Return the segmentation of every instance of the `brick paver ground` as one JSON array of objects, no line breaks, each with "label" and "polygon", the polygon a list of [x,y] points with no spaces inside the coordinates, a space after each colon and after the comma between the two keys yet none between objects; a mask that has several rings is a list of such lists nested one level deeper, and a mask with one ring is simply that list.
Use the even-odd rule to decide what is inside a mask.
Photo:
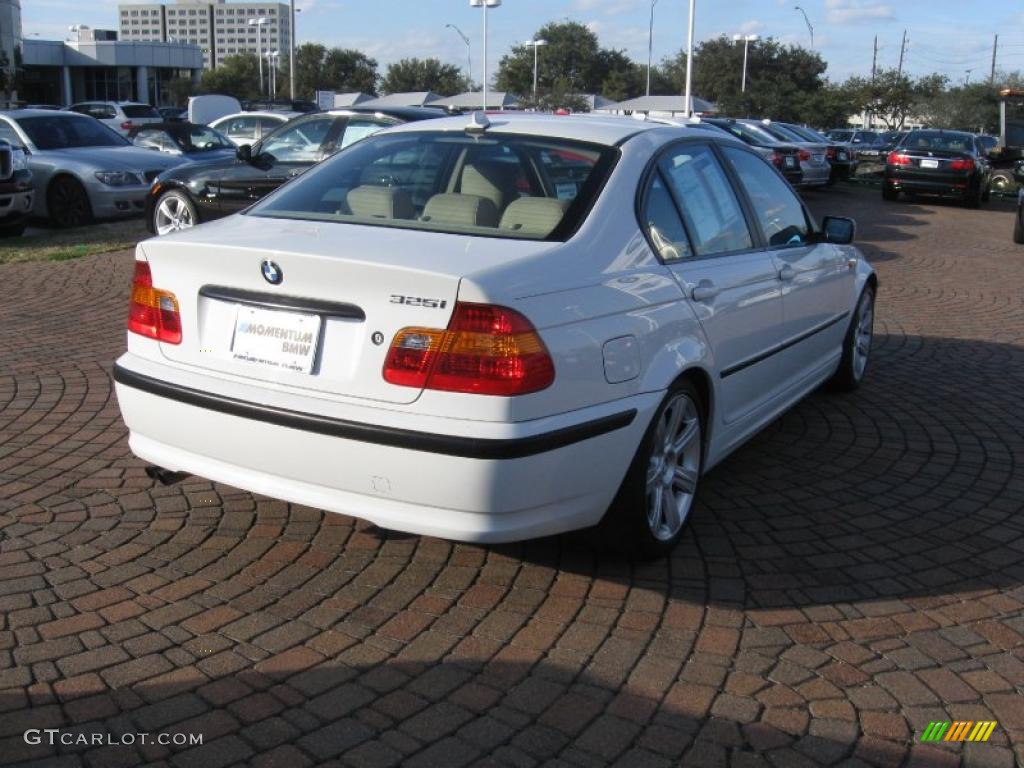
[{"label": "brick paver ground", "polygon": [[[854,215],[882,280],[876,353],[868,384],[855,396],[814,395],[709,474],[689,533],[670,559],[637,567],[593,552],[581,535],[494,548],[382,532],[363,523],[193,479],[172,487],[154,486],[128,451],[108,372],[122,346],[130,253],[67,262],[0,266],[0,763],[52,759],[52,765],[297,766],[331,762],[354,766],[570,765],[703,766],[1013,766],[1024,758],[1024,248],[1012,245],[1010,207],[1004,203],[977,212],[940,204],[882,205],[875,190],[834,189],[811,196],[815,211]],[[26,745],[26,728],[61,728],[63,734],[202,733],[204,746],[182,749],[152,744]],[[988,744],[922,746],[918,737],[931,720],[998,720]]]}]

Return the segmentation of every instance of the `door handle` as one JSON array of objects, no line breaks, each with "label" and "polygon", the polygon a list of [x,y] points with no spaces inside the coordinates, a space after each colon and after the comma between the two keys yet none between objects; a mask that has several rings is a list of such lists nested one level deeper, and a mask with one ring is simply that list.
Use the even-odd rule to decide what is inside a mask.
[{"label": "door handle", "polygon": [[790,265],[786,264],[779,270],[778,277],[781,281],[788,282],[794,280],[797,273]]},{"label": "door handle", "polygon": [[715,285],[713,281],[706,279],[702,279],[693,289],[691,293],[693,300],[703,302],[712,300],[720,293],[719,288]]}]

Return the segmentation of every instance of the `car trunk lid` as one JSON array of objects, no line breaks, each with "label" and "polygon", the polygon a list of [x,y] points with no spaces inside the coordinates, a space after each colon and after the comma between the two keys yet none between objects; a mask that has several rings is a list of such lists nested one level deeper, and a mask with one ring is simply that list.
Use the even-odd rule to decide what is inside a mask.
[{"label": "car trunk lid", "polygon": [[550,247],[550,243],[502,240],[381,227],[237,216],[172,236],[146,241],[141,248],[151,267],[154,287],[174,293],[180,306],[183,343],[158,345],[166,360],[218,374],[241,377],[334,399],[365,399],[393,403],[412,403],[422,390],[385,383],[382,372],[391,342],[400,329],[410,327],[446,329],[457,299],[461,277],[479,268]]}]

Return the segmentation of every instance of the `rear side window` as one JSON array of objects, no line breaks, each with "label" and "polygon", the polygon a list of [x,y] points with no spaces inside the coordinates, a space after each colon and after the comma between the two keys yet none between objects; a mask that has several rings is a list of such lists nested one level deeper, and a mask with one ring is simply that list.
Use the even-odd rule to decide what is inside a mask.
[{"label": "rear side window", "polygon": [[560,139],[495,134],[482,136],[433,131],[376,134],[344,150],[252,208],[252,215],[331,221],[460,234],[534,240],[565,239],[579,226],[599,192],[618,152],[614,148]]},{"label": "rear side window", "polygon": [[660,174],[655,171],[649,184],[644,200],[643,223],[651,242],[660,257],[665,261],[677,261],[692,255],[688,239],[675,204]]},{"label": "rear side window", "polygon": [[153,107],[148,105],[123,105],[122,109],[126,117],[131,118],[150,118],[161,119],[159,112]]},{"label": "rear side window", "polygon": [[672,149],[658,161],[658,166],[678,203],[697,256],[703,256],[748,249],[754,246],[740,205],[725,173],[709,146],[692,144]]},{"label": "rear side window", "polygon": [[96,104],[89,107],[87,114],[97,119],[105,120],[106,119],[115,119],[117,116],[117,112],[113,106],[102,104]]},{"label": "rear side window", "polygon": [[745,150],[723,146],[723,151],[739,177],[748,195],[763,233],[769,245],[773,247],[806,244],[811,230],[802,206],[787,182],[762,159]]}]

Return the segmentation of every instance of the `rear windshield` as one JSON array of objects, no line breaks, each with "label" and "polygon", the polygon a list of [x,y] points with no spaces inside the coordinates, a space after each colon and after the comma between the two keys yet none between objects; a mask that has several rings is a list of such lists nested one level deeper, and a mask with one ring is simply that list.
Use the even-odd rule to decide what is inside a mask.
[{"label": "rear windshield", "polygon": [[787,126],[780,125],[774,124],[759,126],[761,129],[769,133],[777,139],[781,141],[792,142],[806,142],[808,140],[797,132]]},{"label": "rear windshield", "polygon": [[153,118],[160,119],[161,115],[154,107],[147,105],[122,105],[122,109],[126,117],[131,118]]},{"label": "rear windshield", "polygon": [[759,126],[745,123],[730,122],[722,126],[728,131],[750,144],[777,144],[781,140]]},{"label": "rear windshield", "polygon": [[806,138],[807,140],[819,143],[830,143],[830,139],[816,130],[804,126],[788,125],[787,128],[793,132]]},{"label": "rear windshield", "polygon": [[74,115],[56,115],[16,118],[18,123],[38,150],[50,150],[81,147],[101,147],[124,146],[130,143],[104,124],[91,118]]},{"label": "rear windshield", "polygon": [[379,134],[361,141],[311,170],[252,209],[252,215],[362,224],[451,233],[533,240],[563,240],[576,230],[597,197],[618,152],[614,148],[558,139],[494,134],[483,136],[426,131],[413,133]]},{"label": "rear windshield", "polygon": [[834,141],[845,142],[849,142],[853,136],[853,132],[848,130],[834,130],[827,132],[827,136]]},{"label": "rear windshield", "polygon": [[929,149],[951,151],[968,151],[972,149],[973,138],[970,134],[932,131],[913,131],[902,142],[903,147],[913,149]]}]

